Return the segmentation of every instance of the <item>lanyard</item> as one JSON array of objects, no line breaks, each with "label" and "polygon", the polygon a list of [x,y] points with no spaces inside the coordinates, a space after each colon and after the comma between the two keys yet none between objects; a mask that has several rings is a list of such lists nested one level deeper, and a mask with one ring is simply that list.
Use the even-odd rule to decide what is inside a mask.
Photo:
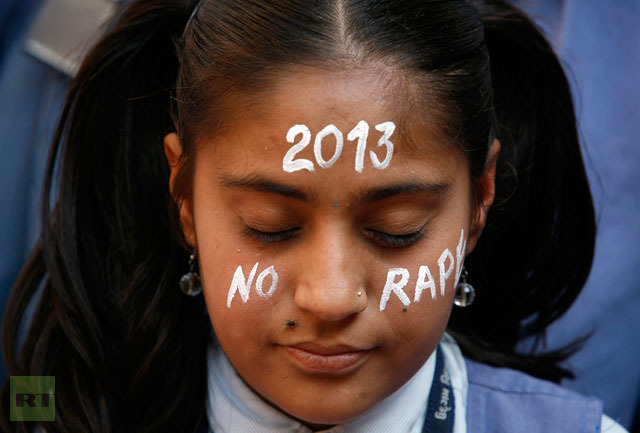
[{"label": "lanyard", "polygon": [[423,428],[421,433],[452,433],[454,420],[455,406],[454,396],[449,373],[444,369],[444,358],[441,350],[438,346],[436,350],[436,366],[428,401],[427,411]]}]

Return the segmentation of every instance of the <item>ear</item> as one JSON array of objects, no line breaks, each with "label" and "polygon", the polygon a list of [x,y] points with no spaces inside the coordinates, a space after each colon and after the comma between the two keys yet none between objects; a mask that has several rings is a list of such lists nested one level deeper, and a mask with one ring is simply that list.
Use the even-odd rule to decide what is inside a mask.
[{"label": "ear", "polygon": [[[182,167],[182,146],[177,133],[173,132],[166,135],[164,139],[164,151],[170,167],[170,182],[169,186],[172,197],[175,197],[175,183],[177,175]],[[193,220],[193,212],[190,200],[184,198],[178,202],[180,207],[179,212],[181,226],[184,238],[188,245],[195,249],[196,245],[195,232]]]},{"label": "ear", "polygon": [[490,148],[484,172],[479,178],[475,180],[475,186],[479,196],[479,203],[473,203],[479,207],[474,210],[474,219],[471,225],[467,246],[467,254],[471,253],[475,247],[485,226],[487,215],[495,197],[495,177],[497,160],[500,150],[500,143],[496,138]]}]

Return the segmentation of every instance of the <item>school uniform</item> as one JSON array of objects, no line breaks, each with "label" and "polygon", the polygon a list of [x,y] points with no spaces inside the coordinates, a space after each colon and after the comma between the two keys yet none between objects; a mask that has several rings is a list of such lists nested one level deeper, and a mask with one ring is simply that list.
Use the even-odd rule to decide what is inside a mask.
[{"label": "school uniform", "polygon": [[[454,339],[446,333],[439,346],[441,363],[437,362],[436,351],[411,379],[395,392],[355,419],[324,431],[326,433],[423,433],[425,421],[448,416],[452,422],[451,433],[480,432],[484,433],[501,432],[515,433],[552,432],[591,432],[626,433],[624,429],[602,413],[602,404],[597,399],[585,397],[551,383],[531,377],[518,371],[487,366],[464,358]],[[311,429],[269,405],[245,384],[218,345],[209,347],[208,360],[209,370],[208,377],[209,391],[207,405],[207,413],[210,431],[217,433],[243,432],[248,433],[312,433]],[[430,391],[443,390],[442,381],[447,383],[453,399],[444,390],[430,397]],[[441,404],[440,395],[446,395],[448,403]],[[434,399],[436,406],[429,405],[429,399]],[[437,409],[431,414],[432,406]]]}]

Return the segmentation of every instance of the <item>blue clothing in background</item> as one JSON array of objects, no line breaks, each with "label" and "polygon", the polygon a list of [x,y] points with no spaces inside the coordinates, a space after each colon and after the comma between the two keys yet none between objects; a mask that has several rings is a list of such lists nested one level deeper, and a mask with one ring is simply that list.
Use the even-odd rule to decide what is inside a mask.
[{"label": "blue clothing in background", "polygon": [[578,122],[597,215],[598,227],[596,251],[591,275],[582,293],[568,313],[550,328],[548,342],[550,347],[558,347],[590,331],[595,331],[582,350],[569,360],[568,365],[578,377],[563,384],[582,393],[604,399],[604,412],[629,429],[640,400],[640,146],[640,24],[640,1],[605,2],[597,0],[521,0],[519,5],[531,13],[546,31],[566,65],[574,92]]},{"label": "blue clothing in background", "polygon": [[39,6],[41,0],[2,0],[0,3],[0,71],[2,71],[3,62],[10,50],[15,46],[15,42],[21,39],[32,14]]},{"label": "blue clothing in background", "polygon": [[[640,136],[640,86],[637,81],[640,76],[640,1],[605,2],[596,0],[519,0],[518,4],[533,15],[545,30],[567,66],[575,97],[579,126],[598,217],[599,232],[592,274],[582,294],[568,313],[551,327],[548,340],[549,348],[561,346],[591,331],[593,335],[582,351],[570,359],[568,364],[578,377],[563,384],[585,394],[603,399],[605,412],[629,429],[640,398],[640,233],[640,146],[636,142]],[[68,81],[66,76],[22,51],[21,44],[39,0],[0,0],[0,306],[3,310],[13,281],[37,238],[39,192],[46,155]]]},{"label": "blue clothing in background", "polygon": [[[3,26],[0,32],[2,36],[2,51],[0,55],[0,309],[4,311],[12,284],[37,239],[39,230],[38,215],[40,191],[48,148],[55,126],[69,79],[62,74],[23,51],[22,44],[41,1],[18,1],[3,2],[0,11],[8,14],[0,17]],[[4,365],[0,363],[0,380],[5,377]]]}]

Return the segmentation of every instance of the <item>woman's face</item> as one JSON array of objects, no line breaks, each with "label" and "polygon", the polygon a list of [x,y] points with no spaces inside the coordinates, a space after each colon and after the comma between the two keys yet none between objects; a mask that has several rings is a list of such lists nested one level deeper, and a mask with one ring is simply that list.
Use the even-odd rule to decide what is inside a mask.
[{"label": "woman's face", "polygon": [[[484,211],[474,219],[469,171],[463,154],[422,122],[409,122],[420,117],[398,107],[402,102],[376,71],[335,72],[307,69],[291,74],[258,106],[235,113],[222,132],[199,143],[193,180],[193,198],[180,209],[185,239],[196,248],[205,299],[215,334],[229,359],[246,383],[271,404],[308,424],[322,425],[342,423],[358,415],[398,389],[423,365],[438,343],[446,327],[452,305],[455,283],[464,255],[472,249],[482,228]],[[181,150],[176,134],[168,135],[164,143],[169,160],[175,162]],[[490,187],[480,188],[485,207],[492,201],[493,181],[491,169],[481,180]],[[321,155],[314,155],[315,136],[328,125],[336,126],[321,141]],[[377,140],[386,135],[394,147],[387,168],[382,168],[390,148]],[[298,152],[291,148],[305,139],[304,129],[304,124],[310,132],[309,145]],[[340,156],[332,162],[339,133],[344,137]],[[368,125],[368,140],[363,138]]]}]

